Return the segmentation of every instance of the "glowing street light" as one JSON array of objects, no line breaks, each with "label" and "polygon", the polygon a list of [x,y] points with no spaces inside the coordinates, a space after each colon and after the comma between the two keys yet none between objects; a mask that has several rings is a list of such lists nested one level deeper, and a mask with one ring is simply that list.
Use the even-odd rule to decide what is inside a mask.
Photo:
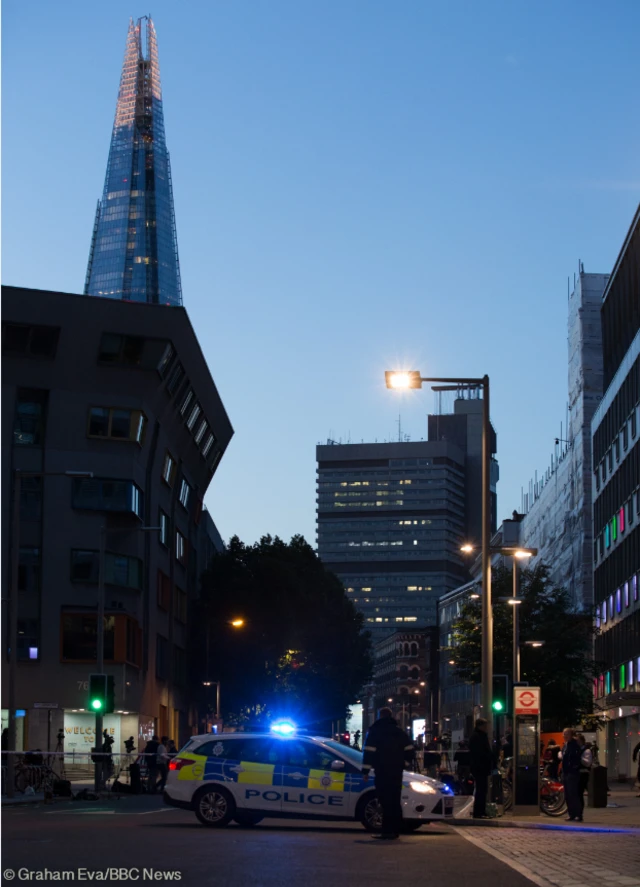
[{"label": "glowing street light", "polygon": [[240,618],[239,618],[232,620],[230,623],[233,627],[238,628],[244,626],[244,619]]}]

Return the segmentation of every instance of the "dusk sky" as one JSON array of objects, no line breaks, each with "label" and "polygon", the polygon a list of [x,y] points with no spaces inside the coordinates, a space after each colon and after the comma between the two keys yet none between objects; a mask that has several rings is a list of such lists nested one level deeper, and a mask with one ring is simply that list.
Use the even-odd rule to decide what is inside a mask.
[{"label": "dusk sky", "polygon": [[3,283],[77,293],[83,288],[96,202],[101,197],[129,17],[151,13],[157,29],[167,140],[171,158],[184,303],[236,433],[205,498],[224,540],[236,533],[248,543],[269,532],[287,539],[300,532],[315,546],[315,445],[330,439],[355,442],[398,439],[398,414],[403,435],[426,440],[426,415],[436,404],[430,389],[402,394],[384,389],[384,369],[405,368],[436,376],[491,376],[491,415],[498,434],[498,520],[510,516],[534,472],[546,469],[564,418],[567,398],[567,284],[583,261],[586,272],[610,273],[640,198],[640,116],[638,112],[640,5],[636,0],[557,2],[317,0],[156,1],[148,10],[117,0],[105,3],[6,0],[3,4]]}]

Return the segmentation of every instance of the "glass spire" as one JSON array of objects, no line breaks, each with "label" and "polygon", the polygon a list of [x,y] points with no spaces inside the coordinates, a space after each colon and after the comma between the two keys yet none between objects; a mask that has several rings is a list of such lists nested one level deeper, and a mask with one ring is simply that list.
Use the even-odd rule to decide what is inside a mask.
[{"label": "glass spire", "polygon": [[[87,295],[180,306],[182,298],[169,155],[166,145],[156,34],[151,17],[145,16],[136,22],[130,20],[103,194],[97,206],[84,291]],[[146,57],[143,51],[143,23],[146,23]]]}]

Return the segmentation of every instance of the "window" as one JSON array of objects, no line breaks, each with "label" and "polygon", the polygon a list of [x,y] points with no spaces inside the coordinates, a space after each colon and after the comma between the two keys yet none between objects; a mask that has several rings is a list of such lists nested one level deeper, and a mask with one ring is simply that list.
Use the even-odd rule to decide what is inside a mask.
[{"label": "window", "polygon": [[600,629],[601,624],[600,611],[600,605],[596,606],[595,615],[595,619],[596,629]]},{"label": "window", "polygon": [[164,378],[175,354],[175,350],[171,343],[167,343],[157,367],[158,372],[162,378]]},{"label": "window", "polygon": [[[112,552],[105,552],[105,583],[119,587],[140,589],[142,582],[142,563],[138,558],[119,554]],[[71,572],[70,577],[72,582],[88,584],[97,584],[99,577],[99,552],[94,550],[81,550],[71,549]]]},{"label": "window", "polygon": [[47,390],[37,389],[18,389],[17,393],[16,412],[14,426],[14,444],[21,446],[41,446],[44,441],[44,429],[45,411],[48,394]]},{"label": "window", "polygon": [[626,421],[622,428],[622,438],[623,448],[626,453],[628,446],[628,425]]},{"label": "window", "polygon": [[88,436],[94,438],[105,438],[143,443],[146,420],[145,415],[139,410],[132,410],[115,408],[93,407],[89,409]]},{"label": "window", "polygon": [[44,326],[33,326],[8,323],[4,323],[2,333],[2,347],[3,355],[12,356],[19,355],[40,358],[55,359],[60,329],[56,327]]},{"label": "window", "polygon": [[187,556],[187,542],[184,536],[180,532],[176,530],[176,548],[175,555],[177,560],[182,564],[186,564]]},{"label": "window", "polygon": [[75,509],[127,513],[132,513],[142,519],[142,492],[133,482],[117,480],[94,478],[74,478],[72,490],[72,505]]},{"label": "window", "polygon": [[204,435],[208,428],[208,424],[206,421],[202,421],[197,430],[194,436],[194,440],[197,445],[199,445],[204,436]]},{"label": "window", "polygon": [[183,478],[181,482],[179,497],[179,500],[182,506],[186,509],[188,508],[189,497],[190,493],[190,487],[187,481]]},{"label": "window", "polygon": [[136,622],[132,619],[126,619],[126,652],[125,657],[127,662],[139,667],[141,664],[141,631]]},{"label": "window", "polygon": [[176,469],[176,462],[168,451],[166,452],[162,473],[162,478],[168,486],[172,487],[175,479]]},{"label": "window", "polygon": [[175,590],[174,605],[174,618],[179,622],[183,624],[187,624],[187,595],[184,590],[176,586]]},{"label": "window", "polygon": [[103,333],[101,338],[98,355],[98,362],[105,364],[133,366],[143,369],[150,369],[157,370],[160,366],[168,344],[166,340],[153,339],[112,333]]},{"label": "window", "polygon": [[257,740],[227,739],[215,739],[204,743],[191,750],[196,754],[209,757],[214,755],[214,748],[216,748],[216,758],[222,760],[248,760],[244,755],[244,748],[249,744]]},{"label": "window", "polygon": [[20,518],[24,521],[31,521],[36,522],[41,520],[42,516],[42,478],[38,477],[25,477],[21,479],[20,510]]},{"label": "window", "polygon": [[612,473],[613,469],[613,450],[609,449],[607,454],[607,458],[609,473]]},{"label": "window", "polygon": [[631,415],[631,433],[632,439],[635,439],[637,432],[637,418],[636,409],[634,408]]},{"label": "window", "polygon": [[170,520],[168,515],[160,508],[159,515],[159,541],[163,546],[168,547],[170,543]]},{"label": "window", "polygon": [[164,637],[158,634],[156,641],[156,677],[162,680],[166,680],[168,673],[168,640]]},{"label": "window", "polygon": [[40,593],[41,568],[40,553],[40,548],[24,547],[20,549],[18,567],[18,591],[36,594]]},{"label": "window", "polygon": [[18,631],[17,646],[17,658],[20,660],[34,661],[39,659],[40,645],[40,619],[19,619],[17,627]]},{"label": "window", "polygon": [[175,645],[173,647],[173,682],[178,686],[183,686],[186,682],[187,673],[186,660],[186,654],[185,650]]},{"label": "window", "polygon": [[179,362],[171,372],[167,384],[167,391],[172,397],[177,390],[185,375],[184,368]]},{"label": "window", "polygon": [[[62,661],[95,661],[97,657],[97,634],[96,630],[97,618],[95,614],[62,613]],[[104,621],[104,660],[114,660],[115,616],[105,616]]]},{"label": "window", "polygon": [[180,409],[180,414],[184,416],[192,402],[194,397],[194,393],[192,389],[188,389],[183,399]]},{"label": "window", "polygon": [[188,417],[186,424],[188,429],[192,430],[195,423],[197,419],[201,412],[201,407],[196,403],[191,410]]},{"label": "window", "polygon": [[628,581],[624,583],[624,603],[625,607],[630,607],[630,589]]},{"label": "window", "polygon": [[166,575],[163,571],[158,570],[157,603],[158,607],[166,611],[168,611],[170,607],[171,591],[171,582],[170,577]]},{"label": "window", "polygon": [[202,448],[202,455],[206,458],[215,440],[214,434],[210,433],[207,437],[204,444]]},{"label": "window", "polygon": [[290,767],[298,767],[302,769],[310,769],[326,771],[330,769],[332,761],[336,759],[337,755],[332,752],[306,741],[291,740],[282,744],[285,746],[286,764]]}]

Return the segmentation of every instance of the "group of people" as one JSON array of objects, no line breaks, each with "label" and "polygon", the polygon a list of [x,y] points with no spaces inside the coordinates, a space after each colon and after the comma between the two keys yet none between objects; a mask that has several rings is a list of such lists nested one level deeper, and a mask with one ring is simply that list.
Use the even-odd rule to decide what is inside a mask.
[{"label": "group of people", "polygon": [[151,794],[164,791],[168,775],[170,759],[177,754],[178,750],[173,740],[166,736],[160,738],[155,733],[147,743],[142,753],[142,758],[147,766],[147,791]]}]

